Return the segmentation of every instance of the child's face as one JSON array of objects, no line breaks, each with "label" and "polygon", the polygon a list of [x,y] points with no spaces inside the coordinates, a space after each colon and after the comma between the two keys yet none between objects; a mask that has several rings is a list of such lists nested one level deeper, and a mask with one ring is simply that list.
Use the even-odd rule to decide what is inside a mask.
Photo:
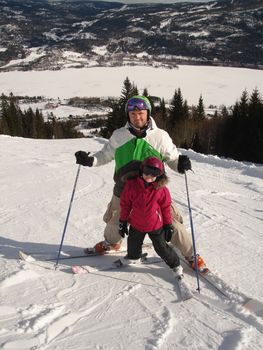
[{"label": "child's face", "polygon": [[155,176],[151,174],[147,175],[143,173],[142,176],[145,182],[150,183],[155,181],[157,177],[158,176]]}]

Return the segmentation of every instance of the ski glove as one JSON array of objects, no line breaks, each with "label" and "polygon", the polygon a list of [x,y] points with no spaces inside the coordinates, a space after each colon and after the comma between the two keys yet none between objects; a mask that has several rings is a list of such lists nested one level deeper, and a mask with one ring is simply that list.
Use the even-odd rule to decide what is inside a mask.
[{"label": "ski glove", "polygon": [[186,170],[191,170],[191,162],[188,156],[186,155],[179,155],[178,163],[177,168],[179,173],[184,174]]},{"label": "ski glove", "polygon": [[128,234],[128,225],[127,221],[125,221],[119,220],[119,233],[124,239],[126,233],[127,236]]},{"label": "ski glove", "polygon": [[75,153],[76,161],[76,163],[85,166],[92,167],[94,161],[94,157],[89,156],[90,152],[87,153],[83,151],[79,151]]},{"label": "ski glove", "polygon": [[170,242],[172,237],[173,232],[174,234],[174,229],[172,225],[170,224],[165,224],[163,227],[165,240],[168,242]]}]

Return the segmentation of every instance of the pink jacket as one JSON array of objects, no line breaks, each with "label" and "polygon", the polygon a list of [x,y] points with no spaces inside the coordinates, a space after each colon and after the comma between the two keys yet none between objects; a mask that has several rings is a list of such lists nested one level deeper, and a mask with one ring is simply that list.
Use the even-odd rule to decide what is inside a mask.
[{"label": "pink jacket", "polygon": [[172,224],[171,207],[171,196],[168,188],[164,186],[158,188],[155,183],[154,183],[147,187],[144,186],[144,180],[140,177],[126,181],[124,189],[121,194],[120,201],[121,210],[120,213],[120,220],[129,222],[132,227],[141,232],[148,232],[160,229],[165,224]]}]

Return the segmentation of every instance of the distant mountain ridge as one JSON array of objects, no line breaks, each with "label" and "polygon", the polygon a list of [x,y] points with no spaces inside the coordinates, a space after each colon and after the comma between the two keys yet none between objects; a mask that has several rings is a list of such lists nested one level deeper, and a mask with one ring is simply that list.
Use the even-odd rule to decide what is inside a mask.
[{"label": "distant mountain ridge", "polygon": [[71,1],[59,0],[54,1],[42,0],[0,0],[0,71],[17,70],[39,70],[52,69],[56,70],[71,67],[78,68],[96,66],[142,65],[165,66],[172,68],[179,64],[219,65],[255,68],[263,69],[263,0],[237,0],[215,1],[202,3],[146,4],[124,4],[117,2],[78,0]]}]

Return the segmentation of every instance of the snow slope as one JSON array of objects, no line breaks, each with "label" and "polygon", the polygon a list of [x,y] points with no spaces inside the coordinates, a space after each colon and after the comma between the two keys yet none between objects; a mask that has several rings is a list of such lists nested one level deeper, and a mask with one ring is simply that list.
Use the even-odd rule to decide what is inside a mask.
[{"label": "snow slope", "polygon": [[[231,300],[224,298],[201,280],[201,294],[186,302],[181,302],[170,271],[163,263],[146,266],[136,266],[118,270],[94,272],[86,275],[74,275],[70,273],[70,265],[87,262],[91,259],[108,264],[115,256],[69,260],[64,260],[56,271],[52,263],[43,262],[29,263],[17,260],[19,249],[31,252],[50,252],[56,256],[78,167],[75,163],[74,152],[81,149],[93,152],[100,149],[104,143],[104,139],[37,140],[17,138],[0,135],[0,245],[1,249],[0,270],[0,348],[25,350],[100,349],[151,350],[155,349],[200,350],[212,349],[229,350],[263,349],[263,310],[256,315],[239,306],[244,295],[263,302],[263,270],[262,266],[263,210],[263,166],[206,156],[190,151],[186,152],[192,160],[194,173],[187,173],[198,250],[209,266],[219,277]],[[80,174],[64,243],[63,251],[73,250],[80,254],[83,247],[92,245],[102,238],[103,227],[102,214],[111,195],[114,163],[97,168],[81,167]],[[171,192],[185,218],[185,223],[189,228],[189,221],[184,177],[168,169]],[[192,290],[196,290],[196,281],[192,273],[185,269],[185,278]]]}]

